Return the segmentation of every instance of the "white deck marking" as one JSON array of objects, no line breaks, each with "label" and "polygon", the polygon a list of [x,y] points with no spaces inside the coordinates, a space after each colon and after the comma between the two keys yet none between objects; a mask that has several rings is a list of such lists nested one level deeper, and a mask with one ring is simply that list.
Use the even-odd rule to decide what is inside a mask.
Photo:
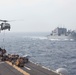
[{"label": "white deck marking", "polygon": [[23,67],[29,70],[31,70],[31,69],[25,66]]},{"label": "white deck marking", "polygon": [[4,63],[5,62],[0,62],[0,64]]},{"label": "white deck marking", "polygon": [[50,70],[50,69],[44,66],[41,67],[48,70]]}]

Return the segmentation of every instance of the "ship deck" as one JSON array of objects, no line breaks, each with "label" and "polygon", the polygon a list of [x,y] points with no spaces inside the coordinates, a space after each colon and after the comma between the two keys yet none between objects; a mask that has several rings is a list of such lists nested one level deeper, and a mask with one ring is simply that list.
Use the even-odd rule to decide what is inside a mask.
[{"label": "ship deck", "polygon": [[11,64],[11,63],[7,61],[5,62],[0,61],[0,75],[60,75],[55,72],[51,70],[45,68],[39,65],[35,64],[31,62],[28,62],[27,65],[26,63],[24,67],[21,67],[21,68]]}]

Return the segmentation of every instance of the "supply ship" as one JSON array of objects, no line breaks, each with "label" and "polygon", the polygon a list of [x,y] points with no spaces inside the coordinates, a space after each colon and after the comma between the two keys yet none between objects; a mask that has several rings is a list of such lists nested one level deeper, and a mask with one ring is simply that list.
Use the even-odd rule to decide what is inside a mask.
[{"label": "supply ship", "polygon": [[[40,66],[40,65],[33,62],[29,60],[28,56],[24,57],[21,57],[17,54],[18,55],[14,54],[7,54],[7,50],[2,48],[0,48],[0,75],[62,75],[60,74],[65,75],[66,75],[67,71],[66,69],[62,68],[58,69],[55,71],[49,69],[43,66]],[[5,23],[9,21],[7,20],[0,20],[2,23],[0,25],[1,26],[0,30],[2,31],[8,29],[10,32],[10,28],[11,28],[9,23]],[[64,71],[65,74],[63,74]]]},{"label": "supply ship", "polygon": [[74,30],[67,30],[67,28],[60,28],[58,27],[56,28],[52,31],[50,35],[47,36],[48,39],[54,39],[67,40],[76,40],[76,31]]}]

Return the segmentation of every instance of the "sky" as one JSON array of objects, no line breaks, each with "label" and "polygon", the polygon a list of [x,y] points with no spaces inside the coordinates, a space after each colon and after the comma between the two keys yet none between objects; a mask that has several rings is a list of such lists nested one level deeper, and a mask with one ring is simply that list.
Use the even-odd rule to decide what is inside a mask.
[{"label": "sky", "polygon": [[[9,32],[51,32],[54,28],[59,27],[64,27],[69,29],[76,30],[76,0],[0,0],[0,19],[5,20],[11,21],[11,22],[9,22],[11,26],[11,31]],[[12,21],[10,20],[14,20]]]}]

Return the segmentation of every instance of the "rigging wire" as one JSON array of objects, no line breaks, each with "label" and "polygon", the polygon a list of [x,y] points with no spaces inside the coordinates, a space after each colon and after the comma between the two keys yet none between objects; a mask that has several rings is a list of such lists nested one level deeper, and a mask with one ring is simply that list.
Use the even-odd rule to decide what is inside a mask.
[{"label": "rigging wire", "polygon": [[4,29],[3,36],[3,47],[5,50],[5,31]]}]

